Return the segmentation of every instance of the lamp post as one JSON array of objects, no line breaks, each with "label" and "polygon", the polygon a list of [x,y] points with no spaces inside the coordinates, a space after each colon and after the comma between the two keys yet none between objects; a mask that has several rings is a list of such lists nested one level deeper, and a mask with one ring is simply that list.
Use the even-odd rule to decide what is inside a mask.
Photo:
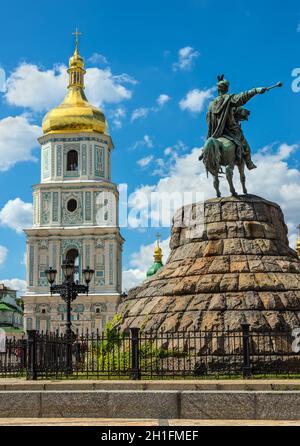
[{"label": "lamp post", "polygon": [[55,285],[55,282],[57,271],[51,267],[45,271],[47,279],[50,285],[50,291],[51,295],[56,294],[60,295],[67,305],[67,312],[66,333],[65,331],[67,342],[67,373],[72,373],[72,347],[73,337],[71,317],[71,303],[77,298],[78,294],[83,293],[88,294],[89,288],[89,284],[95,271],[88,267],[82,271],[86,285],[79,284],[78,281],[74,282],[74,278],[75,268],[74,261],[67,260],[63,262],[61,267],[65,278],[64,283]]}]

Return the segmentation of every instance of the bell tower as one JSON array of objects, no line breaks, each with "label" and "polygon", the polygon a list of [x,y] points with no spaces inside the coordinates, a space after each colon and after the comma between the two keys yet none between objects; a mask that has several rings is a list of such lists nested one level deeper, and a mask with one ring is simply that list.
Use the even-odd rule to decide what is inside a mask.
[{"label": "bell tower", "polygon": [[76,267],[76,279],[83,283],[82,269],[89,267],[96,271],[91,283],[89,296],[79,295],[72,305],[73,328],[81,330],[102,330],[107,322],[115,313],[121,294],[122,248],[123,241],[118,224],[118,188],[111,180],[111,153],[114,147],[103,111],[88,102],[84,92],[84,61],[78,50],[78,33],[76,33],[75,51],[69,61],[69,82],[67,94],[60,105],[47,113],[42,122],[43,135],[38,139],[41,146],[41,182],[33,187],[33,202],[34,206],[33,227],[25,230],[27,237],[27,290],[24,296],[24,321],[25,329],[49,330],[65,329],[66,307],[60,296],[50,296],[45,270],[50,266],[58,270],[57,283],[63,282],[61,263],[67,259],[74,260]]}]

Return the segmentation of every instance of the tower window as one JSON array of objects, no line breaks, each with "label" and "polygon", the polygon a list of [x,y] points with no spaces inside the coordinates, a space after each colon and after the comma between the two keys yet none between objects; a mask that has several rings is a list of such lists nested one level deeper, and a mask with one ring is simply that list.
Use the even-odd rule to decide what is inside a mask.
[{"label": "tower window", "polygon": [[67,171],[77,171],[78,169],[78,152],[75,150],[70,150],[67,154]]},{"label": "tower window", "polygon": [[79,254],[78,250],[73,248],[74,249],[70,249],[66,254],[66,260],[70,261],[74,263],[75,267],[74,281],[80,280],[79,279]]},{"label": "tower window", "polygon": [[70,199],[67,203],[67,208],[69,212],[74,212],[77,208],[77,201],[74,199]]}]

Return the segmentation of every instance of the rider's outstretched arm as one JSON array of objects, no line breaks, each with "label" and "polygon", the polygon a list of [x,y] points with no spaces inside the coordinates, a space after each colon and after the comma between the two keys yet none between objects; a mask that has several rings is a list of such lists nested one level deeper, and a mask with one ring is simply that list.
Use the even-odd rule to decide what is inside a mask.
[{"label": "rider's outstretched arm", "polygon": [[244,105],[246,103],[253,97],[257,94],[261,94],[265,92],[267,90],[264,88],[253,88],[253,89],[243,92],[239,94],[233,94],[231,97],[231,102],[232,106],[237,107]]}]

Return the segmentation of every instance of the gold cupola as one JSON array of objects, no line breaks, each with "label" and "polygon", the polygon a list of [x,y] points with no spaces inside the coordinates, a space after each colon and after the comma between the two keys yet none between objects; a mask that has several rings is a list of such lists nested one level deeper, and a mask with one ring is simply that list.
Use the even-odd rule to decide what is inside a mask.
[{"label": "gold cupola", "polygon": [[153,276],[163,265],[162,259],[163,255],[162,250],[160,246],[159,239],[160,241],[160,234],[157,234],[157,238],[156,245],[154,251],[154,262],[150,268],[148,270],[146,274],[147,277]]},{"label": "gold cupola", "polygon": [[157,239],[157,244],[154,250],[154,261],[160,263],[162,263],[162,256],[163,258],[162,250],[159,244],[159,239]]},{"label": "gold cupola", "polygon": [[299,259],[300,261],[300,225],[298,225],[298,229],[299,233],[296,246],[296,251]]},{"label": "gold cupola", "polygon": [[84,68],[84,59],[79,55],[78,46],[78,33],[76,30],[76,42],[74,54],[69,58],[69,70],[68,68],[69,80],[68,91],[62,103],[55,108],[49,111],[45,116],[42,123],[42,129],[44,134],[76,132],[100,132],[98,133],[109,135],[109,131],[106,119],[104,113],[98,108],[90,104],[87,99],[84,92],[84,76],[86,72]]}]

